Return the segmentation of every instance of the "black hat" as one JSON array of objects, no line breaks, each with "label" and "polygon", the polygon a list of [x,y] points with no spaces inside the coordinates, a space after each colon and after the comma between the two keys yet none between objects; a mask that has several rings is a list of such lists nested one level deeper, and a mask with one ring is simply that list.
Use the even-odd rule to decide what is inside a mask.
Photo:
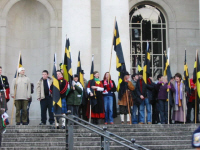
[{"label": "black hat", "polygon": [[74,74],[74,77],[79,77],[78,74]]},{"label": "black hat", "polygon": [[200,148],[200,125],[194,132],[192,136],[192,147],[196,148]]},{"label": "black hat", "polygon": [[142,69],[139,73],[139,75],[143,75],[143,71]]},{"label": "black hat", "polygon": [[82,71],[81,69],[81,73],[84,74],[85,74],[83,69]]},{"label": "black hat", "polygon": [[130,75],[129,72],[128,73],[126,70],[125,75]]}]

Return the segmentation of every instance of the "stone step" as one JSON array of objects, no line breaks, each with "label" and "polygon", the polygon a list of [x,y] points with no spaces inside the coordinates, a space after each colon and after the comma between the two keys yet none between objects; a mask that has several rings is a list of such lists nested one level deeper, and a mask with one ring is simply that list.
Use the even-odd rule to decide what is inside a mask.
[{"label": "stone step", "polygon": [[65,142],[22,142],[24,143],[20,142],[2,142],[2,147],[37,147],[35,146],[39,147],[43,147],[58,146],[65,146]]},{"label": "stone step", "polygon": [[66,131],[63,129],[6,129],[6,133],[62,133]]},{"label": "stone step", "polygon": [[[137,144],[142,145],[145,147],[146,146],[151,145],[155,145],[153,146],[158,145],[183,145],[181,144],[191,146],[191,140],[169,140],[165,141],[161,140],[152,141],[154,140],[150,141],[148,140],[145,140],[141,141],[137,141]],[[74,146],[98,146],[100,145],[100,141],[89,141],[83,142],[84,141],[80,142],[74,142]],[[113,141],[110,141],[110,145],[112,146],[116,146],[119,145],[119,146],[121,145]]]},{"label": "stone step", "polygon": [[[160,140],[166,141],[167,140],[186,140],[191,139],[191,135],[189,136],[135,136],[137,137],[129,136],[123,136],[123,138],[124,138],[131,141],[132,137],[133,138],[137,141],[136,142],[138,141],[149,140],[149,141]],[[99,136],[97,137],[74,137],[74,142],[90,141],[99,141],[101,137]],[[116,138],[111,136],[112,138],[117,139],[119,138]]]},{"label": "stone step", "polygon": [[65,133],[64,132],[62,133],[56,134],[58,133],[9,133],[7,132],[1,136],[4,138],[8,138],[13,137],[14,138],[15,137],[19,138],[17,137],[30,137],[28,136],[37,137],[65,137]]},{"label": "stone step", "polygon": [[39,142],[37,141],[44,142],[64,142],[66,141],[64,136],[62,137],[34,137],[31,135],[27,137],[18,137],[12,138],[14,137],[10,138],[4,138],[3,136],[2,141],[3,142]]},{"label": "stone step", "polygon": [[1,147],[1,150],[65,150],[66,149],[65,146],[58,146],[44,147],[34,146],[36,147],[30,146],[32,147],[22,147],[18,146],[20,147]]},{"label": "stone step", "polygon": [[[150,145],[145,147],[152,150],[184,150],[182,149],[187,150],[194,150],[190,147],[192,146],[184,145],[159,145],[153,146],[155,145]],[[99,146],[83,146],[79,147],[75,146],[74,149],[75,150],[100,150],[101,147]],[[110,150],[129,150],[129,149],[122,146],[110,146]]]},{"label": "stone step", "polygon": [[[181,136],[187,136],[192,135],[192,132],[186,132],[178,131],[174,132],[174,131],[172,132],[149,132],[151,133],[147,132],[112,132],[115,134],[119,136],[123,136],[121,137],[127,136],[131,136],[135,137],[140,136],[164,136],[162,135],[168,136],[172,136],[176,135]],[[74,133],[74,136],[77,137],[92,137],[99,136],[98,134],[94,133],[90,132],[92,133],[87,133],[81,132],[83,133]]]}]

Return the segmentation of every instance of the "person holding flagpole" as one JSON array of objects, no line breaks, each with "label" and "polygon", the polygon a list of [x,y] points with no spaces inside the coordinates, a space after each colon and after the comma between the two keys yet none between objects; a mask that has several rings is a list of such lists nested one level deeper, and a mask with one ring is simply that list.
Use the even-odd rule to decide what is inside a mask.
[{"label": "person holding flagpole", "polygon": [[172,120],[176,121],[174,122],[177,123],[181,123],[186,122],[186,115],[184,115],[187,109],[186,102],[185,86],[183,82],[182,81],[182,75],[180,73],[176,73],[175,76],[175,82],[172,83],[175,88],[175,92],[173,94],[174,102],[173,111],[173,115]]},{"label": "person holding flagpole", "polygon": [[[14,98],[15,98],[16,114],[16,125],[20,125],[20,111],[22,108],[23,112],[22,115],[22,119],[23,125],[28,125],[27,122],[27,110],[28,102],[31,97],[31,87],[30,80],[25,74],[25,69],[22,67],[21,66],[18,70],[19,75],[18,78],[14,78],[11,85],[11,97]],[[15,92],[15,88],[16,86],[16,90]]]}]

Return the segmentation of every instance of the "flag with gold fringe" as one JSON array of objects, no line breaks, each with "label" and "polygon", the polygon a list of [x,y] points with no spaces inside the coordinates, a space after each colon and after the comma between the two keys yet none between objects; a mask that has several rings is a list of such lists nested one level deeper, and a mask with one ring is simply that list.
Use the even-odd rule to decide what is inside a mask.
[{"label": "flag with gold fringe", "polygon": [[52,91],[53,103],[53,110],[55,114],[61,114],[62,110],[62,104],[60,95],[60,91],[59,82],[57,78],[56,65],[56,54],[54,54],[54,59],[53,72],[53,76],[52,74],[53,80],[53,87]]}]

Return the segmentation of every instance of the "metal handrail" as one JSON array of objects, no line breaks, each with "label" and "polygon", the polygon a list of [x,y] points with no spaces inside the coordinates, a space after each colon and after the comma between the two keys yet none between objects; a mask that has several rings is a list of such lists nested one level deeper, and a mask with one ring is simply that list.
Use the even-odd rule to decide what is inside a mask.
[{"label": "metal handrail", "polygon": [[[143,150],[150,150],[146,148],[137,144],[135,144],[135,140],[133,139],[130,141],[129,141],[126,139],[119,137],[119,136],[105,130],[107,130],[107,127],[104,127],[102,130],[101,128],[90,123],[77,117],[73,115],[69,115],[71,116],[69,117],[65,115],[61,115],[62,114],[58,115],[53,115],[56,117],[61,117],[66,119],[81,126],[98,134],[105,138],[106,138],[113,141],[126,147],[130,149],[131,150],[138,150],[134,147],[145,149]],[[93,129],[73,119],[77,119],[91,126],[107,133],[120,139],[125,141],[126,142],[133,144],[133,146],[128,145],[117,140],[113,138],[108,136],[109,135],[105,135],[105,134],[95,130],[96,129]],[[70,114],[69,112],[68,114]]]},{"label": "metal handrail", "polygon": [[[122,140],[131,144],[133,144],[134,141],[134,145],[138,147],[139,148],[141,148],[145,150],[149,150],[148,149],[140,145],[135,143],[135,139],[132,138],[131,141],[128,140],[124,138],[112,133],[113,132],[106,131],[106,132],[115,137],[120,139],[121,140]],[[95,128],[100,129],[98,130],[105,131],[103,129],[98,126],[95,126],[95,125],[88,122],[76,116],[73,116],[73,118],[77,119],[89,125],[94,127]]]}]

